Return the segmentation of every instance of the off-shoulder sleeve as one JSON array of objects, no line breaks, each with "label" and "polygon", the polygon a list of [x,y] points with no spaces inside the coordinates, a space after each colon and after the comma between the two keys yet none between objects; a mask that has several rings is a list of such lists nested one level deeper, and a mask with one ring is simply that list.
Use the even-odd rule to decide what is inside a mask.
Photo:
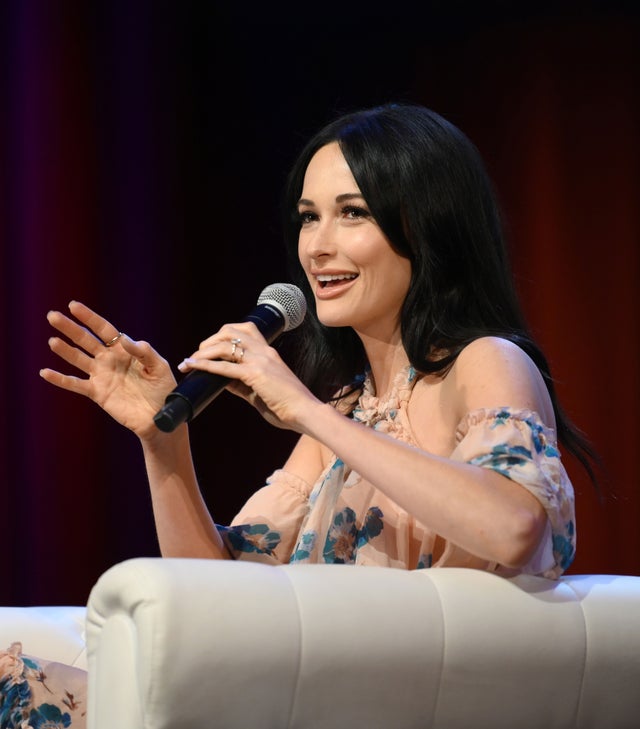
[{"label": "off-shoulder sleeve", "polygon": [[504,408],[476,410],[467,414],[459,424],[456,435],[457,445],[451,456],[453,460],[463,461],[493,470],[522,485],[540,501],[548,515],[548,525],[545,538],[531,561],[522,571],[556,579],[569,567],[574,558],[576,541],[574,491],[561,460],[554,431],[543,424],[538,414],[532,411]]},{"label": "off-shoulder sleeve", "polygon": [[287,563],[295,545],[302,522],[307,513],[311,486],[302,479],[279,468],[267,480],[266,485],[253,494],[234,518],[229,526],[216,525],[227,547],[234,558],[276,564]]}]

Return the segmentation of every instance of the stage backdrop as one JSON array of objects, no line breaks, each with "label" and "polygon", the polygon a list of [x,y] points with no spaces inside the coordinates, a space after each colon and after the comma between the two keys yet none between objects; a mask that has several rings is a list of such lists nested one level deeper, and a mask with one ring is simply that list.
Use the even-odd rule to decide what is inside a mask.
[{"label": "stage backdrop", "polygon": [[[575,463],[567,461],[577,491],[578,555],[571,572],[640,573],[640,500],[635,421],[638,413],[638,321],[640,142],[638,18],[621,4],[580,3],[580,10],[509,11],[510,3],[481,3],[475,12],[427,8],[427,17],[415,18],[410,3],[358,12],[278,6],[244,12],[186,3],[130,2],[59,3],[10,0],[0,9],[0,233],[2,406],[0,410],[0,508],[3,557],[0,604],[81,604],[101,572],[126,557],[158,554],[142,461],[137,442],[90,402],[48,386],[38,376],[39,368],[58,364],[48,350],[46,312],[80,298],[133,337],[147,339],[175,365],[220,324],[245,315],[265,285],[286,279],[278,223],[278,200],[286,170],[307,135],[337,112],[393,100],[423,102],[459,125],[479,146],[494,179],[505,215],[518,286],[534,333],[547,351],[566,410],[591,439],[603,459],[601,499]],[[205,496],[218,522],[228,521],[244,500],[286,456],[295,436],[270,429],[249,406],[225,393],[191,425],[196,464]]]}]

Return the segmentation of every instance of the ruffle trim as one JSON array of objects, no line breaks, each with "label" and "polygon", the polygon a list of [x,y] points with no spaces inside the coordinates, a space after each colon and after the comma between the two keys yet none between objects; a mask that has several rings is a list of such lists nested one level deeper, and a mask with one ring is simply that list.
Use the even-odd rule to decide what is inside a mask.
[{"label": "ruffle trim", "polygon": [[496,425],[508,422],[514,426],[521,429],[533,426],[538,433],[539,437],[543,437],[547,444],[553,447],[557,447],[557,435],[555,429],[545,424],[537,411],[521,408],[501,407],[497,408],[480,408],[466,413],[460,421],[456,429],[456,442],[460,443],[472,428],[485,425],[492,420]]},{"label": "ruffle trim", "polygon": [[313,487],[300,477],[284,469],[276,469],[266,480],[267,485],[277,484],[289,488],[304,501],[308,500]]},{"label": "ruffle trim", "polygon": [[365,379],[362,393],[352,413],[353,419],[366,425],[372,427],[383,421],[393,422],[397,412],[408,402],[414,386],[418,379],[416,370],[411,366],[407,366],[397,373],[392,382],[391,388],[387,396],[383,399],[374,393],[372,381],[369,372]]}]

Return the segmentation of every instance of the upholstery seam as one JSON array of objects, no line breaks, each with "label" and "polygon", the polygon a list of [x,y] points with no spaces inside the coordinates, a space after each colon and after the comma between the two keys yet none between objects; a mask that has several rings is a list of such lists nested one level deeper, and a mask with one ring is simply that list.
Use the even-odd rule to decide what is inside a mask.
[{"label": "upholstery seam", "polygon": [[440,669],[438,672],[438,681],[436,694],[432,712],[429,722],[426,726],[435,727],[434,723],[437,717],[441,700],[442,687],[444,670],[444,660],[446,641],[447,628],[445,618],[442,599],[440,591],[436,586],[431,575],[424,574],[427,571],[420,571],[420,576],[428,577],[431,585],[437,596],[438,604],[441,618],[442,630],[442,645],[440,653]]},{"label": "upholstery seam", "polygon": [[286,724],[287,729],[291,729],[294,714],[294,710],[297,704],[301,677],[302,653],[302,629],[301,606],[297,589],[295,589],[294,583],[287,570],[276,567],[273,568],[280,569],[285,576],[288,582],[290,588],[293,593],[297,608],[298,636],[298,648],[297,665],[294,690],[292,698],[290,703],[289,714]]},{"label": "upholstery seam", "polygon": [[582,604],[582,595],[580,595],[569,581],[561,580],[562,584],[566,585],[571,591],[577,599],[580,609],[580,613],[582,617],[583,631],[583,636],[584,640],[583,645],[582,675],[574,715],[574,727],[580,727],[578,722],[582,704],[582,699],[585,688],[585,679],[587,660],[588,645],[587,624],[584,608]]}]

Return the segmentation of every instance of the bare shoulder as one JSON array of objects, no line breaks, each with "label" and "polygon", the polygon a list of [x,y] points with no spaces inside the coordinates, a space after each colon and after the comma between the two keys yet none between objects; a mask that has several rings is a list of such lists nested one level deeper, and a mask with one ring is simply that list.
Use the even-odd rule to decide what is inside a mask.
[{"label": "bare shoulder", "polygon": [[555,426],[552,403],[540,371],[527,353],[514,343],[499,337],[490,336],[477,339],[465,347],[459,355],[449,375],[449,387],[454,389],[458,407],[464,412],[482,408],[507,407],[517,409],[528,409],[536,411],[547,424]]},{"label": "bare shoulder", "polygon": [[474,340],[463,349],[457,359],[457,365],[464,367],[475,367],[481,364],[491,364],[495,366],[505,365],[518,368],[524,367],[526,369],[532,367],[537,370],[536,366],[528,355],[519,346],[508,340],[497,336],[485,336]]}]

